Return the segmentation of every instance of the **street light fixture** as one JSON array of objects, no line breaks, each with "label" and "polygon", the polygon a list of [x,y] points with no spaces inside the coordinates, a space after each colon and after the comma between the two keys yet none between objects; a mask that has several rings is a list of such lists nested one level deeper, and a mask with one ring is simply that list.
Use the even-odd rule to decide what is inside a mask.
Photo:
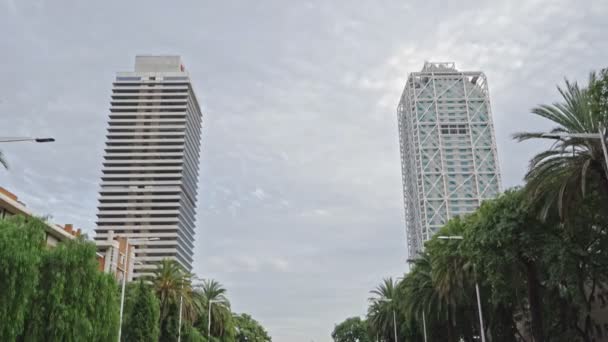
[{"label": "street light fixture", "polygon": [[31,142],[42,143],[53,142],[56,140],[55,139],[51,137],[41,138],[21,137],[0,137],[0,143],[21,142]]},{"label": "street light fixture", "polygon": [[[486,342],[485,335],[482,309],[480,296],[480,292],[478,284],[477,279],[475,279],[475,285],[477,301],[478,306],[479,318],[480,328],[481,340],[482,342]],[[443,236],[437,236],[438,239],[445,240],[463,240],[464,238],[463,236],[457,235],[445,236],[441,235]]]},{"label": "street light fixture", "polygon": [[[125,295],[126,282],[127,276],[129,272],[128,264],[126,264],[124,268],[122,280],[121,300],[120,307],[119,332],[118,330],[118,342],[122,341],[121,340],[121,332],[122,328],[123,314]],[[160,240],[160,238],[156,237],[150,238],[136,239],[129,241],[129,236],[124,236],[125,240],[125,252],[128,256],[129,251],[129,247],[130,243],[153,241]],[[126,263],[128,258],[125,258],[125,263]],[[123,237],[122,235],[118,237]]]},{"label": "street light fixture", "polygon": [[439,236],[436,238],[440,239],[445,240],[462,240],[465,238],[462,236]]}]

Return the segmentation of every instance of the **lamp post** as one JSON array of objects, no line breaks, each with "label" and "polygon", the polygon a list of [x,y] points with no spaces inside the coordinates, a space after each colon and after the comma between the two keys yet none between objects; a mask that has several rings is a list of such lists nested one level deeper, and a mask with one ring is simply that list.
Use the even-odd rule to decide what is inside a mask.
[{"label": "lamp post", "polygon": [[394,332],[394,336],[395,342],[398,342],[397,332],[396,319],[396,312],[394,306],[395,305],[392,305],[393,300],[389,298],[381,298],[377,301],[391,303],[391,306],[393,314],[393,320]]},{"label": "lamp post", "polygon": [[[118,342],[121,342],[121,338],[123,315],[125,295],[126,281],[129,271],[130,271],[128,265],[127,261],[129,260],[127,256],[125,259],[125,265],[123,273],[122,282],[121,296],[120,311],[119,325],[118,338]],[[143,242],[161,240],[158,238],[147,238],[141,239],[131,240],[131,243],[138,242]],[[130,242],[129,241],[129,237],[125,235],[125,254],[128,256]]]},{"label": "lamp post", "polygon": [[208,305],[208,336],[207,338],[208,342],[210,338],[211,320],[211,307],[213,303],[217,303],[220,301],[216,300],[211,300],[210,298]]},{"label": "lamp post", "polygon": [[[480,327],[481,341],[484,342],[486,341],[485,336],[482,308],[481,303],[479,286],[478,285],[477,279],[475,279],[475,284],[477,303],[478,307],[479,319]],[[458,240],[462,241],[464,238],[463,236],[453,235],[451,236],[438,236],[438,239],[447,240]]]},{"label": "lamp post", "polygon": [[183,297],[183,283],[182,285],[182,293],[180,296],[179,316],[178,325],[178,338],[177,342],[181,342],[181,341],[182,315]]},{"label": "lamp post", "polygon": [[425,316],[425,311],[423,309],[423,327],[424,331],[423,329],[424,342],[427,342],[427,332]]},{"label": "lamp post", "polygon": [[597,133],[545,133],[541,135],[542,137],[559,139],[563,140],[565,138],[595,139],[600,139],[604,158],[606,176],[608,177],[608,148],[606,143],[606,139],[608,132],[606,128],[600,126]]},{"label": "lamp post", "polygon": [[53,142],[56,140],[55,139],[51,137],[43,138],[21,137],[0,137],[0,143],[21,142],[31,142],[42,143]]},{"label": "lamp post", "polygon": [[[423,327],[423,332],[424,342],[427,342],[427,332],[425,315],[425,311],[424,308],[422,313]],[[408,264],[415,263],[417,259],[409,258],[405,260]]]}]

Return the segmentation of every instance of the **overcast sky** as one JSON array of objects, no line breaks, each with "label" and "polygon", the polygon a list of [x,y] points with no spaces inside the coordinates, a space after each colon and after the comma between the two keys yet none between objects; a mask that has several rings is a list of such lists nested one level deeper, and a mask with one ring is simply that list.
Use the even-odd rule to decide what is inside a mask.
[{"label": "overcast sky", "polygon": [[608,66],[608,1],[536,0],[459,1],[452,6],[429,0],[343,1],[46,1],[0,0],[0,136],[55,136],[54,144],[5,144],[0,146],[11,166],[10,171],[0,170],[0,184],[16,193],[36,214],[50,214],[57,223],[72,223],[93,234],[102,155],[112,81],[117,71],[131,71],[135,54],[180,54],[190,74],[204,112],[194,271],[201,277],[215,277],[227,287],[235,311],[250,313],[267,327],[276,342],[328,342],[334,324],[349,316],[365,314],[368,292],[385,277],[402,275],[406,268],[405,230],[395,109],[408,72],[419,71],[425,61],[454,61],[460,70],[484,70],[489,81],[504,188],[520,184],[529,158],[540,147],[532,143],[518,144],[510,139],[512,132],[550,127],[528,114],[531,107],[557,99],[555,87],[564,77],[585,81],[590,70]]}]

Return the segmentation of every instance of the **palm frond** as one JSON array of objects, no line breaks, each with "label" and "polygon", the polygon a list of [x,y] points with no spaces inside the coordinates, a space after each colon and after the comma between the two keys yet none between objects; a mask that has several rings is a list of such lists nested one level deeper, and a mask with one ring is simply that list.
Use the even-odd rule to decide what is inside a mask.
[{"label": "palm frond", "polygon": [[1,150],[0,152],[0,165],[1,165],[6,169],[10,168],[9,167],[8,163],[5,158]]},{"label": "palm frond", "polygon": [[[603,156],[600,143],[598,139],[575,138],[567,137],[567,133],[596,133],[601,126],[606,126],[608,119],[592,108],[591,101],[588,88],[580,87],[577,83],[566,80],[564,86],[559,86],[558,91],[562,97],[562,101],[549,105],[540,105],[533,109],[532,113],[558,124],[550,133],[556,134],[565,133],[563,137],[550,138],[539,132],[525,132],[514,134],[514,139],[521,141],[532,139],[553,139],[557,141],[547,150],[539,153],[530,160],[528,171],[525,176],[526,183],[526,191],[539,205],[541,217],[546,218],[553,207],[562,218],[566,216],[569,208],[574,206],[579,197],[585,196],[587,185],[597,177],[604,178],[604,184],[608,181],[604,173]],[[589,86],[593,85],[597,77],[592,73],[589,78]]]}]

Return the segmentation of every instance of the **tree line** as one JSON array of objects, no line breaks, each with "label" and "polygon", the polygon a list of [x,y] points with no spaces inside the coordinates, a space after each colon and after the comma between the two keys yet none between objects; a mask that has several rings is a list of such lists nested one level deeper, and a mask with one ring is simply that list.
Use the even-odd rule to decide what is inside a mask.
[{"label": "tree line", "polygon": [[[531,158],[523,187],[509,189],[495,199],[484,201],[476,211],[466,216],[453,218],[425,244],[424,252],[410,262],[410,271],[398,280],[387,278],[373,290],[365,320],[354,316],[335,326],[332,336],[336,342],[395,341],[395,328],[397,341],[479,341],[483,332],[487,341],[584,342],[608,340],[608,216],[608,172],[605,145],[608,122],[608,68],[590,75],[588,82],[581,86],[575,82],[566,81],[564,86],[558,88],[562,100],[550,105],[542,105],[532,110],[532,114],[549,120],[556,125],[549,133],[529,132],[514,134],[517,141],[543,139],[552,143],[548,148]],[[479,311],[476,286],[479,290]]]},{"label": "tree line", "polygon": [[[14,216],[0,220],[0,341],[40,342],[45,341],[69,341],[114,342],[118,340],[121,289],[113,276],[99,271],[95,244],[80,237],[60,244],[52,249],[46,246],[44,223],[41,219]],[[143,278],[127,285],[121,330],[121,341],[151,342],[156,341],[212,342],[270,342],[271,338],[263,327],[248,314],[237,314],[232,312],[225,288],[215,280],[199,280],[192,274],[184,271],[175,261],[167,259],[162,261],[151,277]]]}]

